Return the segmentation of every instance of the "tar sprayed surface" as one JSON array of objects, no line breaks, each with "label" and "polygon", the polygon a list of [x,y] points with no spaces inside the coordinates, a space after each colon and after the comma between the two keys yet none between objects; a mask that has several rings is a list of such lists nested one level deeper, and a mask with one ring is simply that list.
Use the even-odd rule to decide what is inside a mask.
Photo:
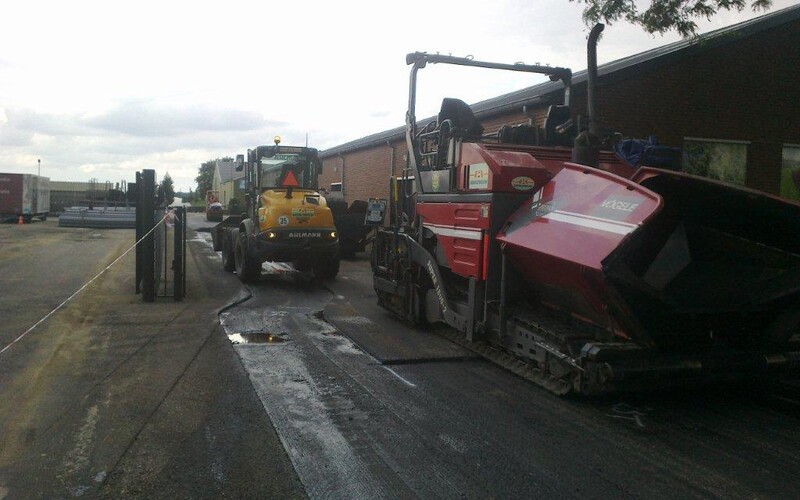
[{"label": "tar sprayed surface", "polygon": [[[320,311],[333,295],[320,284],[286,264],[265,263],[258,283],[250,286],[251,298],[220,313],[220,322],[241,359],[256,392],[275,427],[294,467],[311,498],[380,498],[395,495],[369,472],[368,467],[355,450],[347,428],[340,425],[342,419],[348,422],[367,418],[356,407],[340,382],[340,374],[331,374],[329,356],[352,356],[371,359],[321,319]],[[198,239],[205,239],[210,245],[210,237],[198,233]]]},{"label": "tar sprayed surface", "polygon": [[[252,288],[253,298],[221,315],[221,321],[242,360],[257,393],[275,426],[302,481],[311,497],[378,498],[386,496],[382,486],[368,473],[366,465],[359,458],[350,441],[336,423],[337,415],[349,414],[349,419],[363,419],[336,377],[319,369],[319,363],[313,361],[315,357],[328,355],[335,352],[341,355],[364,356],[349,341],[335,335],[335,331],[315,314],[331,296],[323,287],[309,285],[299,293],[274,293],[282,284],[268,278]],[[257,324],[260,331],[251,331]],[[248,329],[249,333],[234,333]],[[265,341],[270,338],[281,340]]]},{"label": "tar sprayed surface", "polygon": [[[370,300],[360,300],[370,285],[365,262],[344,262],[337,282],[324,286],[290,272],[267,274],[251,288],[252,298],[223,312],[220,319],[232,342],[242,335],[280,337],[284,342],[248,342],[234,346],[310,498],[484,498],[488,497],[589,498],[627,497],[700,498],[774,498],[795,496],[800,483],[800,462],[796,450],[800,447],[798,391],[716,390],[615,396],[602,399],[561,399],[484,361],[451,354],[448,359],[438,350],[421,356],[409,351],[406,326],[368,310]],[[354,331],[360,326],[375,330],[366,343],[357,345],[319,317],[333,305],[341,323]]]}]

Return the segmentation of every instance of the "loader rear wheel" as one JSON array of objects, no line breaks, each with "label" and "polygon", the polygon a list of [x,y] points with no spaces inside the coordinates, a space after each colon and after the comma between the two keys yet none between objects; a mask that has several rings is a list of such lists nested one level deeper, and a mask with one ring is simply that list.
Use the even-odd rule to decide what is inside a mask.
[{"label": "loader rear wheel", "polygon": [[246,232],[239,231],[239,235],[236,239],[234,250],[236,271],[240,281],[247,284],[257,282],[260,276],[261,270],[261,262],[256,258],[248,247],[248,241]]},{"label": "loader rear wheel", "polygon": [[236,270],[235,251],[232,235],[230,231],[226,231],[222,243],[222,257],[223,269],[228,272],[232,272]]},{"label": "loader rear wheel", "polygon": [[314,263],[314,273],[317,279],[324,280],[330,280],[336,277],[339,271],[340,263],[339,254],[329,259]]}]

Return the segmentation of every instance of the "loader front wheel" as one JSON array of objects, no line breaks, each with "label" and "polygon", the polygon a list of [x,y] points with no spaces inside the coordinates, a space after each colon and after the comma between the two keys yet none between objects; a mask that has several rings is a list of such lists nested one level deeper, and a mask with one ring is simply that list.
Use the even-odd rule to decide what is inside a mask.
[{"label": "loader front wheel", "polygon": [[336,277],[339,271],[340,263],[339,255],[337,253],[334,257],[314,263],[314,274],[317,279],[324,280],[330,280]]},{"label": "loader front wheel", "polygon": [[299,272],[306,273],[312,270],[312,266],[311,262],[307,259],[299,259],[293,263],[295,270]]},{"label": "loader front wheel", "polygon": [[252,250],[248,248],[248,235],[244,232],[240,231],[235,243],[234,255],[235,257],[235,268],[240,281],[247,284],[257,282],[260,276],[261,270],[261,262],[253,255]]}]

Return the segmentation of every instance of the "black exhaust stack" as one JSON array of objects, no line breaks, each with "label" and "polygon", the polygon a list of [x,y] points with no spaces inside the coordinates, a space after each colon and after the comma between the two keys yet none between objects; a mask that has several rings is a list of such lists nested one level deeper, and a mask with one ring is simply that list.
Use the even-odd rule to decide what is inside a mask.
[{"label": "black exhaust stack", "polygon": [[574,162],[594,167],[599,167],[600,140],[598,126],[598,120],[599,114],[597,109],[596,85],[598,76],[597,63],[597,41],[604,28],[604,24],[598,23],[592,29],[589,35],[587,45],[587,118],[588,126],[587,130],[582,130],[576,138],[574,144],[572,158]]}]

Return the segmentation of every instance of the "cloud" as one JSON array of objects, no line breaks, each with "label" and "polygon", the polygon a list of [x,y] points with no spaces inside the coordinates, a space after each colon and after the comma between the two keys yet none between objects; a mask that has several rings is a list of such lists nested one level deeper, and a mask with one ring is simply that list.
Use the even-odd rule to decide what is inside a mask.
[{"label": "cloud", "polygon": [[369,113],[370,118],[383,118],[391,115],[395,113],[391,112],[393,111],[385,110],[376,111],[378,110]]},{"label": "cloud", "polygon": [[[278,131],[294,129],[285,122],[265,118],[262,114],[234,109],[225,110],[199,106],[160,106],[154,103],[124,102],[104,112],[89,116],[77,113],[65,114],[49,113],[21,107],[0,107],[0,163],[3,171],[30,173],[40,157],[42,161],[42,174],[54,180],[84,180],[90,177],[116,182],[122,180],[133,181],[135,171],[146,168],[155,169],[160,176],[169,171],[178,187],[186,189],[193,185],[199,164],[206,160],[242,152],[248,147],[264,143]],[[296,131],[294,141],[300,140],[301,133]]]},{"label": "cloud", "polygon": [[[415,50],[439,51],[488,61],[547,63],[579,70],[586,67],[585,44],[587,29],[581,21],[582,5],[561,0],[543,0],[534,3],[497,0],[488,11],[479,0],[433,2],[415,0],[389,17],[377,5],[360,2],[313,2],[314,15],[304,17],[304,37],[292,23],[271,23],[233,32],[219,27],[232,26],[245,17],[256,20],[287,19],[309,8],[305,3],[228,1],[223,9],[193,9],[188,23],[186,7],[174,2],[144,2],[145,7],[126,11],[126,23],[120,23],[118,10],[105,2],[92,2],[93,17],[75,15],[72,3],[44,1],[49,16],[41,16],[41,2],[11,2],[13,19],[0,33],[0,164],[3,171],[31,172],[42,159],[42,174],[58,180],[132,180],[135,170],[154,168],[160,177],[168,170],[179,188],[193,187],[198,165],[211,158],[234,155],[281,135],[285,144],[304,144],[323,149],[403,125],[406,110],[409,68],[404,64],[405,53]],[[443,67],[422,72],[416,111],[418,117],[436,115],[443,97],[457,97],[471,103],[537,83],[474,70],[451,78]],[[608,26],[598,52],[601,63],[671,42],[675,37],[652,37],[622,22]],[[715,27],[753,16],[748,13],[715,16]],[[442,18],[471,29],[441,30]],[[774,0],[773,12],[798,0]],[[30,36],[30,26],[37,26],[37,36]],[[474,23],[475,12],[481,12],[480,23]],[[415,37],[407,36],[412,24]]]},{"label": "cloud", "polygon": [[5,109],[6,121],[5,125],[10,129],[31,134],[39,134],[53,136],[63,136],[82,135],[89,132],[80,122],[80,118],[75,115],[66,115],[58,114],[40,113],[31,109],[15,107],[9,107]]},{"label": "cloud", "polygon": [[5,123],[0,123],[0,146],[14,147],[18,147],[30,145],[32,140],[33,135],[31,132],[19,130]]},{"label": "cloud", "polygon": [[151,137],[164,136],[176,136],[195,132],[208,131],[219,132],[256,130],[268,126],[281,126],[282,122],[265,120],[259,113],[233,109],[217,109],[201,106],[193,106],[182,108],[155,105],[151,103],[130,101],[118,105],[102,114],[84,119],[83,123],[97,129],[135,136]]}]

